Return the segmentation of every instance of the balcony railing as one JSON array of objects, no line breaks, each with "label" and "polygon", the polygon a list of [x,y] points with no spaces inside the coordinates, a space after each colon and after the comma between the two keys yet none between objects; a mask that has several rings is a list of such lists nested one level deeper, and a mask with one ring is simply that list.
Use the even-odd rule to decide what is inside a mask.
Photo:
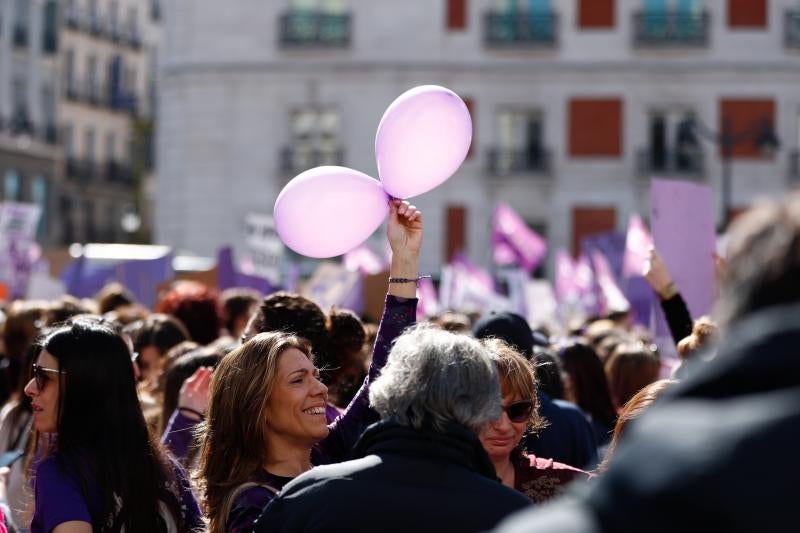
[{"label": "balcony railing", "polygon": [[90,17],[89,26],[88,28],[91,34],[96,36],[100,36],[104,35],[105,31],[105,26],[102,19],[96,15]]},{"label": "balcony railing", "polygon": [[790,181],[797,183],[800,182],[800,150],[795,150],[790,154],[789,167],[789,175]]},{"label": "balcony railing", "polygon": [[313,149],[306,149],[295,147],[288,147],[283,150],[281,156],[281,167],[283,172],[293,175],[317,166],[325,166],[329,165],[340,166],[344,165],[344,153],[343,149],[331,149],[327,150]]},{"label": "balcony railing", "polygon": [[647,179],[655,175],[673,176],[678,175],[697,179],[702,177],[704,169],[704,159],[703,154],[700,150],[666,151],[647,149],[641,149],[637,155],[638,172],[641,177]]},{"label": "balcony railing", "polygon": [[558,17],[553,13],[532,13],[520,11],[513,11],[509,12],[490,12],[485,14],[484,27],[484,36],[486,45],[493,48],[554,47],[557,41],[557,27]]},{"label": "balcony railing", "polygon": [[66,22],[67,27],[74,30],[81,30],[81,17],[79,11],[74,8],[67,11],[65,16]]},{"label": "balcony railing", "polygon": [[297,10],[284,14],[280,20],[281,27],[280,32],[281,45],[288,48],[317,47],[343,48],[348,46],[350,42],[351,26],[351,14],[332,14],[310,11],[303,11]]},{"label": "balcony railing", "polygon": [[699,13],[685,12],[640,12],[634,14],[634,38],[637,45],[645,47],[702,47],[708,45],[709,14],[704,11]]},{"label": "balcony railing", "polygon": [[488,170],[494,176],[500,177],[513,175],[528,174],[536,174],[548,177],[551,173],[551,152],[545,149],[531,150],[500,148],[491,148],[488,153]]},{"label": "balcony railing", "polygon": [[791,10],[786,12],[785,17],[785,42],[787,47],[796,49],[800,49],[800,10]]},{"label": "balcony railing", "polygon": [[28,44],[28,32],[27,28],[23,26],[15,25],[13,29],[13,45],[16,47],[26,47]]}]

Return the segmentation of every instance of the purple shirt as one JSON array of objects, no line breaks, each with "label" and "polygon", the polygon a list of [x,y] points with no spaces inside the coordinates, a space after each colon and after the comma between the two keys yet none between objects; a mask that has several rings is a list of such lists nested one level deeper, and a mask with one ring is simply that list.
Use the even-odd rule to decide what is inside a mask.
[{"label": "purple shirt", "polygon": [[[72,521],[82,521],[91,524],[94,530],[100,530],[103,524],[95,524],[92,519],[92,513],[99,514],[102,506],[100,493],[90,484],[90,493],[87,500],[81,491],[78,479],[65,472],[60,466],[56,455],[52,455],[37,465],[34,485],[35,507],[30,529],[31,533],[48,533],[61,523]],[[179,494],[185,530],[203,527],[202,517],[197,503],[192,493],[185,471],[178,464],[173,463],[175,475],[171,489],[174,493]]]}]

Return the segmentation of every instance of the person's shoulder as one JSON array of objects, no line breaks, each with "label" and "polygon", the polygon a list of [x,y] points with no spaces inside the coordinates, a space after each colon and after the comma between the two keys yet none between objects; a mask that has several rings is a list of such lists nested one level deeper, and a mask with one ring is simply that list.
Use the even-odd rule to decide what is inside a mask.
[{"label": "person's shoulder", "polygon": [[350,481],[382,463],[382,459],[375,455],[369,455],[361,458],[332,464],[316,466],[310,470],[302,474],[290,482],[283,488],[283,493],[308,489],[324,485],[328,486],[339,481]]}]

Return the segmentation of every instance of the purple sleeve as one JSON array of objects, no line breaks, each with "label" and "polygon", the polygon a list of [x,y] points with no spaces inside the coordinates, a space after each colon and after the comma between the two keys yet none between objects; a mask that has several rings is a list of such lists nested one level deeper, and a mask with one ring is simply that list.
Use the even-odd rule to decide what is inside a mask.
[{"label": "purple sleeve", "polygon": [[76,480],[72,479],[60,470],[55,458],[51,457],[40,463],[36,470],[35,485],[35,507],[31,528],[32,532],[38,531],[49,532],[61,523],[72,521],[81,521],[92,524],[90,512]]},{"label": "purple sleeve", "polygon": [[175,473],[179,486],[180,497],[182,514],[186,531],[198,531],[203,530],[204,524],[201,511],[191,488],[187,473],[183,467],[175,461],[173,465]]},{"label": "purple sleeve", "polygon": [[200,422],[185,416],[176,409],[170,418],[161,439],[161,441],[172,454],[177,459],[183,464],[186,460],[189,450],[194,438],[194,429]]},{"label": "purple sleeve", "polygon": [[312,450],[312,464],[317,465],[339,462],[347,459],[351,449],[365,428],[369,425],[379,420],[379,415],[369,406],[369,386],[379,375],[387,360],[392,343],[406,328],[415,322],[417,300],[387,295],[383,313],[372,354],[372,359],[368,373],[361,387],[342,415],[329,426],[330,434]]}]

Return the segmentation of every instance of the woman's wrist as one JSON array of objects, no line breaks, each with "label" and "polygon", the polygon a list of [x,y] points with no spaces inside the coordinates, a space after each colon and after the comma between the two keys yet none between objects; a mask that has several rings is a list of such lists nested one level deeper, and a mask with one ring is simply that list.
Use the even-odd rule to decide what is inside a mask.
[{"label": "woman's wrist", "polygon": [[674,282],[670,281],[668,284],[661,288],[658,292],[659,298],[662,300],[668,300],[675,296],[679,292]]}]

